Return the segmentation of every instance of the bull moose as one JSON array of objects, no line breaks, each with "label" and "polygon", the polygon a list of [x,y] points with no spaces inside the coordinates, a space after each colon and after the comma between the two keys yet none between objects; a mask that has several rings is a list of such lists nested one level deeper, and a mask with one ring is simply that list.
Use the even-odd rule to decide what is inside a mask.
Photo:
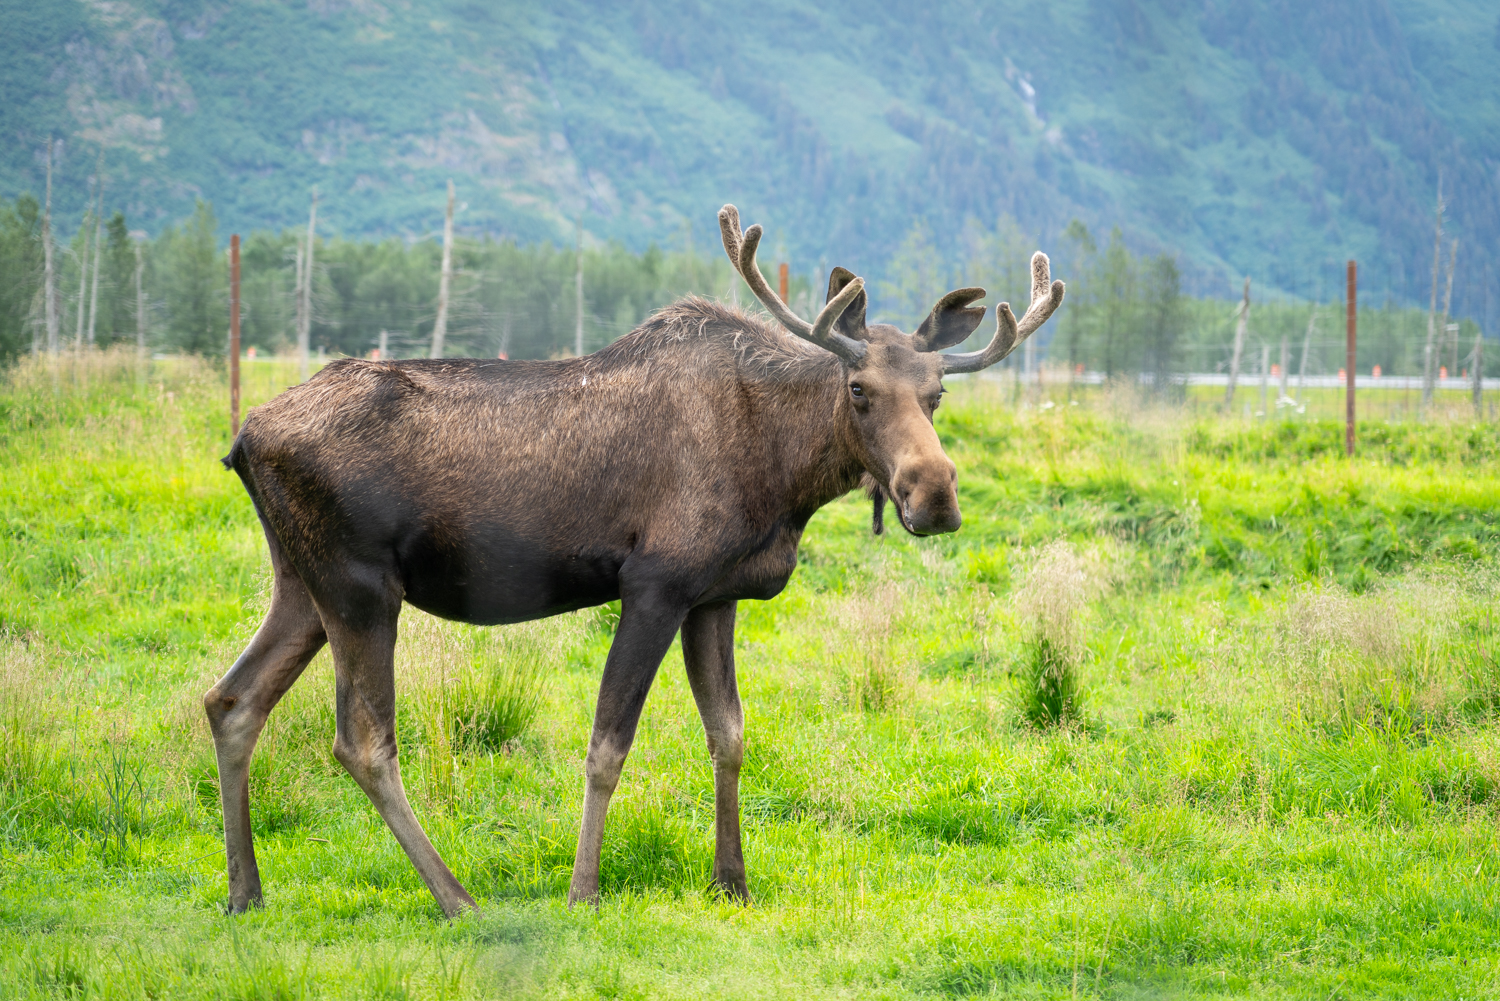
[{"label": "bull moose", "polygon": [[659,664],[679,630],[690,684],[706,733],[716,789],[714,883],[727,896],[748,900],[737,804],[744,727],[732,653],[737,601],[777,596],[793,572],[803,528],[819,508],[864,482],[875,499],[876,530],[888,499],[906,531],[919,536],[960,528],[955,471],[932,425],[945,373],[975,373],[1001,360],[1055,311],[1065,294],[1041,252],[1032,257],[1032,303],[1019,323],[1004,302],[989,346],[971,353],[938,353],[969,338],[984,315],[979,287],[944,295],[913,334],[866,321],[864,281],[841,267],[831,272],[826,305],[809,324],[772,292],[755,262],[761,226],[742,232],[734,205],[718,213],[724,247],[740,276],[784,330],[738,309],[692,296],[665,307],[629,334],[591,356],[552,360],[341,360],[250,413],[224,462],[240,476],[263,526],[274,576],[269,612],[246,650],[204,698],[219,767],[231,913],[259,903],[262,893],[249,819],[248,773],[254,746],[270,712],[326,642],[332,647],[336,684],[335,756],[370,798],[447,916],[475,905],[429,841],[407,801],[399,769],[395,721],[394,650],[403,600],[436,616],[477,624],[515,623],[620,599],[620,618],[604,667],[586,760],[582,821],[567,901],[596,901],[606,812]]}]

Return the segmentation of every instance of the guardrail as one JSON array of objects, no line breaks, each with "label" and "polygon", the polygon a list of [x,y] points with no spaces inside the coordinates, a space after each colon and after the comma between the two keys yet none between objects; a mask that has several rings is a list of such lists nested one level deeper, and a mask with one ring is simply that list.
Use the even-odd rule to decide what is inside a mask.
[{"label": "guardrail", "polygon": [[[1107,381],[1105,374],[1097,371],[1088,371],[1071,376],[1064,372],[1018,373],[989,369],[982,373],[983,379],[1008,380],[1017,376],[1023,384],[1063,385],[1067,384],[1100,385]],[[1423,379],[1419,376],[1356,375],[1356,389],[1422,390]],[[1224,373],[1186,373],[1170,375],[1170,380],[1181,385],[1228,386],[1228,375]],[[1345,377],[1337,375],[1309,375],[1299,382],[1303,388],[1345,388]],[[1472,391],[1473,379],[1466,377],[1435,379],[1435,389]],[[1261,383],[1259,374],[1237,379],[1237,389],[1258,390]],[[1485,391],[1500,391],[1500,378],[1483,378],[1480,387]],[[1155,381],[1152,373],[1139,373],[1136,378],[1140,383],[1149,385]],[[1268,379],[1268,386],[1279,390],[1280,376]],[[1293,375],[1288,381],[1288,389],[1296,389],[1300,379]]]}]

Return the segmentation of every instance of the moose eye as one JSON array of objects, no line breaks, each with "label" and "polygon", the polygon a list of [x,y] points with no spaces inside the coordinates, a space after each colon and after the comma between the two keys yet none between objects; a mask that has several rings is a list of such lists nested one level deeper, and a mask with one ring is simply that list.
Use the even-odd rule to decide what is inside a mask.
[{"label": "moose eye", "polygon": [[864,399],[865,395],[864,390],[861,384],[856,382],[850,384],[850,391],[853,397],[857,399]]}]

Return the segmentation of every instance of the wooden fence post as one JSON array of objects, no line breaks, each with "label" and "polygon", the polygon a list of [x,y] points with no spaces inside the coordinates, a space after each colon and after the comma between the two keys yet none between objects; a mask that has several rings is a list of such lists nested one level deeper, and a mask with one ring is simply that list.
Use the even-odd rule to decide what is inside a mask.
[{"label": "wooden fence post", "polygon": [[240,346],[241,342],[240,317],[241,284],[240,277],[240,236],[233,233],[230,244],[230,316],[229,361],[231,428],[233,436],[238,434],[240,422]]},{"label": "wooden fence post", "polygon": [[1352,458],[1355,450],[1356,384],[1357,265],[1355,260],[1348,260],[1346,274],[1346,329],[1347,335],[1346,358],[1346,454]]}]

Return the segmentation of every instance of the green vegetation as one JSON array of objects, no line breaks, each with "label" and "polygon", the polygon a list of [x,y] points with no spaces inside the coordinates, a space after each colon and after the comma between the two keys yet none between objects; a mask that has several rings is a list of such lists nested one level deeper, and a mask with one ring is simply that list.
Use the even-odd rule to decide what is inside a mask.
[{"label": "green vegetation", "polygon": [[477,650],[469,670],[459,678],[451,702],[451,742],[466,750],[489,753],[501,752],[530,729],[540,706],[547,684],[550,651],[541,641],[544,637],[538,630],[508,630],[500,633],[487,649]]},{"label": "green vegetation", "polygon": [[[1357,459],[1341,458],[1342,427],[1317,417],[1240,423],[1137,402],[1122,390],[1014,403],[1009,386],[957,380],[936,424],[959,471],[964,530],[935,540],[870,535],[868,502],[849,497],[814,518],[791,586],[774,602],[742,604],[737,656],[748,721],[743,801],[752,908],[711,897],[712,773],[678,651],[663,664],[609,818],[599,910],[564,908],[593,696],[614,620],[608,607],[517,627],[477,630],[406,612],[397,664],[405,783],[433,840],[482,905],[481,913],[447,924],[373,809],[332,758],[332,674],[325,652],[273,714],[252,770],[252,812],[268,899],[263,911],[227,918],[215,768],[199,699],[256,628],[269,581],[263,543],[243,490],[215,461],[228,449],[221,375],[191,358],[139,365],[128,352],[20,363],[0,394],[0,996],[283,998],[905,996],[1454,998],[1493,995],[1500,972],[1494,823],[1500,818],[1500,657],[1496,622],[1500,433],[1493,424],[1365,422]],[[1028,725],[1026,686],[1042,639],[1063,655],[1079,689],[1060,725]],[[247,401],[262,401],[294,378],[288,364],[247,365]],[[516,707],[502,733],[469,724],[475,703]]]},{"label": "green vegetation", "polygon": [[[577,316],[574,249],[460,238],[456,243],[447,342],[453,354],[546,358],[574,349]],[[329,354],[365,355],[380,344],[382,331],[391,357],[426,356],[430,345],[439,282],[441,243],[433,240],[412,244],[332,239],[314,243],[312,349]],[[200,200],[190,218],[142,244],[147,349],[213,356],[226,352],[229,268],[212,206]],[[691,290],[711,289],[726,295],[734,282],[743,298],[750,296],[722,255],[707,259],[687,253],[665,253],[654,246],[639,254],[613,243],[584,249],[584,350],[593,351],[632,329],[653,310]],[[0,292],[0,364],[45,343],[41,225],[35,200],[24,196],[11,205],[0,204],[0,274],[14,277]],[[263,351],[288,351],[294,344],[296,261],[301,233],[250,233],[242,245],[242,344]],[[107,226],[95,344],[102,346],[137,343],[135,260],[123,215],[117,215]],[[80,306],[82,235],[71,249],[58,248],[58,282],[62,345],[74,348]],[[794,302],[803,313],[811,308],[808,277],[800,274],[789,288]]]},{"label": "green vegetation", "polygon": [[[1077,270],[1055,272],[1068,282],[1068,308],[1040,334],[1039,359],[1069,371],[1081,366],[1113,376],[1148,373],[1180,398],[1173,374],[1227,369],[1236,313],[1229,303],[1185,295],[1177,262],[1170,255],[1133,255],[1116,228],[1101,250],[1087,227],[1075,219],[1061,249]],[[575,250],[459,237],[455,243],[447,344],[451,355],[550,357],[574,351],[577,317]],[[384,340],[391,357],[427,355],[435,314],[442,246],[434,239],[411,244],[331,239],[316,241],[310,345],[326,355],[367,355]],[[151,350],[216,355],[225,351],[229,275],[212,206],[200,201],[189,219],[141,245],[147,346]],[[886,280],[877,283],[874,316],[913,330],[949,289],[977,284],[990,290],[985,305],[1008,301],[1020,312],[1029,301],[1030,244],[1012,219],[1003,218],[992,228],[972,223],[964,230],[961,256],[949,260],[918,224],[898,247]],[[627,332],[658,307],[690,292],[752,299],[723,256],[649,247],[640,254],[614,242],[582,250],[584,349],[593,351]],[[1241,377],[1251,387],[1264,359],[1300,372],[1315,376],[1335,373],[1345,363],[1341,305],[1259,299],[1257,291]],[[262,351],[287,353],[294,345],[296,261],[301,233],[250,233],[242,245],[242,344]],[[0,273],[18,277],[0,293],[0,362],[30,350],[43,339],[40,221],[33,199],[0,206]],[[1380,366],[1387,375],[1421,375],[1427,312],[1365,298],[1360,311],[1359,370]],[[107,224],[95,342],[101,346],[137,342],[135,256],[123,214]],[[72,347],[78,330],[81,236],[75,248],[58,256],[62,341]],[[1453,336],[1438,341],[1437,361],[1455,375],[1466,372],[1478,326],[1464,318]],[[822,300],[822,276],[794,274],[787,295],[795,311],[810,318]],[[975,349],[993,335],[993,313],[969,343]],[[1484,354],[1487,373],[1500,373],[1500,350],[1493,346]],[[770,281],[775,285],[774,264],[763,260]]]},{"label": "green vegetation", "polygon": [[418,241],[441,229],[447,179],[458,184],[460,232],[522,243],[571,243],[578,219],[597,241],[683,249],[713,241],[712,212],[728,200],[770,225],[765,248],[807,275],[822,257],[878,279],[916,219],[946,256],[956,256],[965,226],[1013,217],[1033,242],[1052,250],[1074,216],[1103,233],[1117,223],[1134,251],[1179,257],[1189,292],[1230,297],[1246,273],[1261,287],[1312,299],[1332,295],[1345,258],[1361,260],[1369,287],[1408,303],[1426,301],[1437,178],[1442,171],[1451,233],[1463,239],[1455,294],[1460,316],[1486,309],[1482,266],[1500,236],[1500,65],[1494,0],[1401,0],[1327,8],[1265,0],[1207,4],[1065,0],[927,4],[772,0],[736,8],[668,0],[630,5],[564,0],[550,4],[416,0],[401,4],[117,0],[106,6],[73,0],[0,0],[0,198],[43,190],[47,136],[61,139],[56,204],[64,236],[81,221],[99,148],[106,149],[106,209],[124,208],[154,235],[210,199],[232,231],[279,230],[305,222],[311,188],[319,188],[327,233]]}]

